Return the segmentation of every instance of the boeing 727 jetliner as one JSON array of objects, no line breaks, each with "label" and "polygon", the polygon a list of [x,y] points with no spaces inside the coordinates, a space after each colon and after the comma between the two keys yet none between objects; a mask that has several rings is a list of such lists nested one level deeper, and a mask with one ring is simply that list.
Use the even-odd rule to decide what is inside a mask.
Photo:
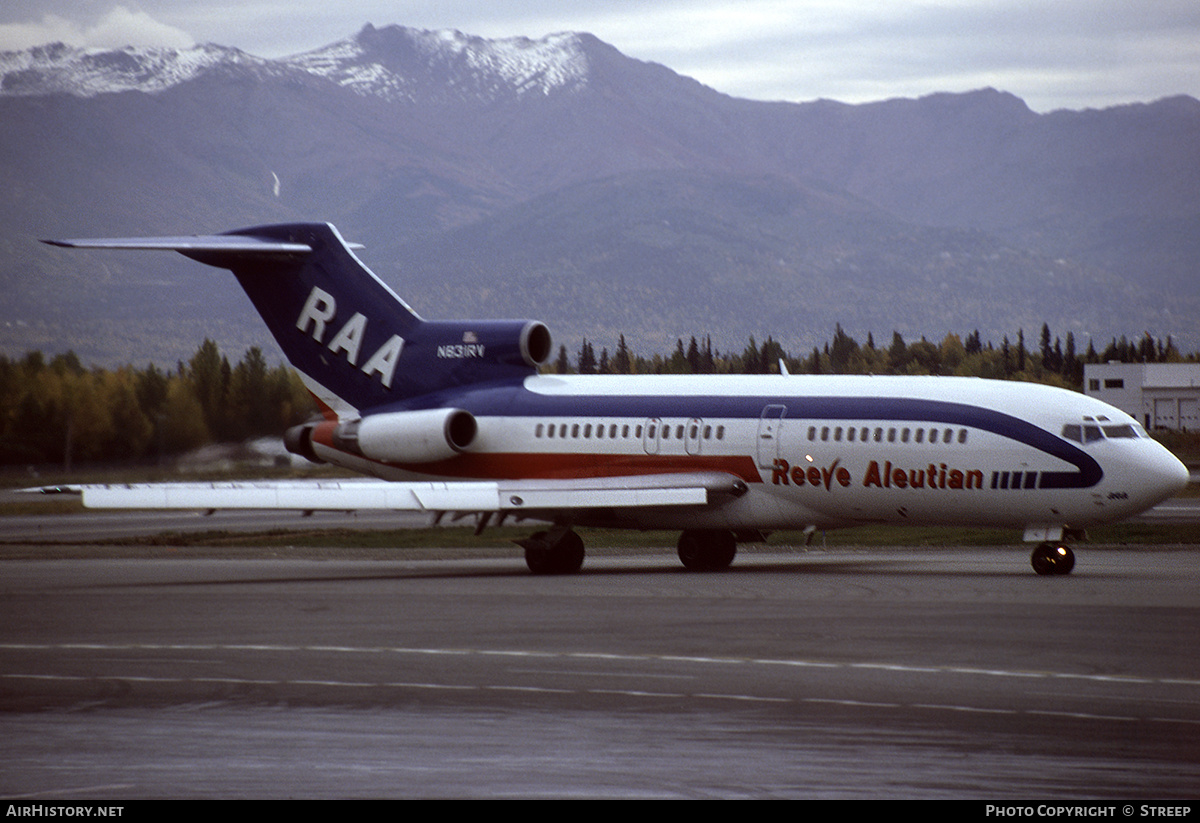
[{"label": "boeing 727 jetliner", "polygon": [[83,487],[85,505],[106,508],[386,509],[477,516],[479,528],[511,518],[550,524],[520,542],[533,573],[577,572],[585,554],[576,526],[679,530],[678,555],[688,569],[720,570],[732,563],[738,541],[761,540],[774,529],[834,529],[872,523],[1022,528],[1038,574],[1067,574],[1075,563],[1068,541],[1088,527],[1134,516],[1181,490],[1189,479],[1185,467],[1124,412],[1081,394],[1039,385],[972,378],[856,376],[563,376],[538,374],[552,349],[548,328],[535,321],[424,321],[362,263],[329,223],[252,227],[216,236],[47,241],[68,248],[171,249],[202,263],[231,270],[323,410],[323,418],[291,429],[284,440],[291,452],[370,475],[376,480],[272,484],[179,484]]}]

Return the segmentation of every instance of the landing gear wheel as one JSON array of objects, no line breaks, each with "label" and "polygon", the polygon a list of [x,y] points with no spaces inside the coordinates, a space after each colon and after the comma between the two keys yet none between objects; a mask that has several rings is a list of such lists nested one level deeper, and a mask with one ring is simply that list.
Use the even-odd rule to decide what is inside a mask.
[{"label": "landing gear wheel", "polygon": [[574,531],[568,530],[554,541],[550,532],[541,531],[518,543],[525,548],[525,559],[528,567],[532,573],[540,575],[555,574],[570,574],[578,572],[582,567],[585,555],[585,548],[582,540]]},{"label": "landing gear wheel", "polygon": [[1031,564],[1036,573],[1040,575],[1067,575],[1072,571],[1075,561],[1073,552],[1066,544],[1042,543],[1031,554]]},{"label": "landing gear wheel", "polygon": [[716,571],[728,568],[736,555],[736,539],[731,532],[719,530],[689,530],[683,532],[678,542],[678,555],[685,568],[694,571]]}]

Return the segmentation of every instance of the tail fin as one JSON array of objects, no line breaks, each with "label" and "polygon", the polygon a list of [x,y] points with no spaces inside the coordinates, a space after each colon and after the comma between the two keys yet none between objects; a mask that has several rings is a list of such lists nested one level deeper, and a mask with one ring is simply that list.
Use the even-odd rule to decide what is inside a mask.
[{"label": "tail fin", "polygon": [[390,406],[421,407],[416,398],[435,392],[486,381],[520,378],[532,373],[551,353],[550,334],[543,324],[531,321],[425,321],[360,261],[331,224],[291,224],[247,228],[215,236],[46,241],[51,244],[75,248],[170,249],[203,263],[232,270],[283,351],[319,401],[339,417],[356,416],[364,410]]}]

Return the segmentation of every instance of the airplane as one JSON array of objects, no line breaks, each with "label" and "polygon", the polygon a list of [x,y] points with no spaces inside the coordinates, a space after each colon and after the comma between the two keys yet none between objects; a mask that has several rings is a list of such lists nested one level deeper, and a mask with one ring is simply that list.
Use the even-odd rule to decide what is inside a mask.
[{"label": "airplane", "polygon": [[585,546],[575,529],[582,526],[679,530],[678,557],[689,570],[720,571],[733,562],[739,542],[760,541],[777,529],[815,531],[874,524],[1015,528],[1034,544],[1030,564],[1039,575],[1068,575],[1076,562],[1068,541],[1081,538],[1088,527],[1130,518],[1182,490],[1189,480],[1186,467],[1125,412],[1074,391],[1027,383],[954,377],[788,375],[550,375],[539,371],[552,352],[550,331],[541,322],[524,320],[425,321],[364,264],[331,223],[264,225],[208,236],[42,241],[69,248],[167,250],[233,273],[318,404],[322,416],[286,432],[286,448],[313,461],[344,467],[374,479],[291,483],[159,484],[81,487],[85,506],[100,508],[394,510],[477,517],[478,531],[509,519],[549,524],[519,542],[533,574],[573,574],[584,564]]}]

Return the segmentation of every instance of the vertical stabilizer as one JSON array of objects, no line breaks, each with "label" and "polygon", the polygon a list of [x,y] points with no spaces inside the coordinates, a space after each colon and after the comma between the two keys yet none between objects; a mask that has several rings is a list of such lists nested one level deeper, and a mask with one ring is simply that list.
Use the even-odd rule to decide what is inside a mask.
[{"label": "vertical stabilizer", "polygon": [[420,407],[424,395],[483,382],[525,377],[547,358],[551,349],[550,334],[542,324],[530,321],[424,321],[356,257],[351,247],[331,224],[288,224],[254,227],[212,236],[45,241],[55,245],[77,248],[150,249],[175,250],[194,260],[233,272],[288,359],[326,410],[340,417],[356,417],[369,410],[397,406]]}]

